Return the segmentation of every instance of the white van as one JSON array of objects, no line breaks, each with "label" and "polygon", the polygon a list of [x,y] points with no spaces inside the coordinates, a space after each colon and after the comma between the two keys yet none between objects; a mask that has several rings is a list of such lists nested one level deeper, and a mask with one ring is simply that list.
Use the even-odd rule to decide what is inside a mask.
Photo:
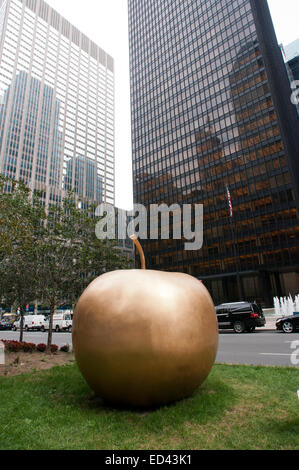
[{"label": "white van", "polygon": [[[57,332],[62,331],[71,331],[72,329],[72,321],[71,314],[67,313],[55,313],[53,316],[53,330]],[[48,318],[44,320],[42,330],[48,330],[49,328],[49,317],[46,317]]]},{"label": "white van", "polygon": [[[34,330],[43,330],[44,323],[45,319],[44,315],[25,315],[24,318],[24,329],[25,331]],[[21,319],[19,319],[14,322],[13,326],[13,330],[15,330],[20,329]]]}]

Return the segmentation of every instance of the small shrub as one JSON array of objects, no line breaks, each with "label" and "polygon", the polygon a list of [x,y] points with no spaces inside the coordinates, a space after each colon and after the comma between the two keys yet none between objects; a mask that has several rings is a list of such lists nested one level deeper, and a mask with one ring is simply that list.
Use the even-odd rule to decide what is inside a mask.
[{"label": "small shrub", "polygon": [[24,342],[22,344],[22,348],[24,352],[32,352],[36,350],[36,345],[34,343],[30,343]]},{"label": "small shrub", "polygon": [[5,346],[5,350],[7,351],[14,352],[19,352],[22,348],[22,343],[21,343],[18,341],[13,341],[5,340],[1,342],[3,342]]},{"label": "small shrub", "polygon": [[51,353],[53,353],[57,352],[58,348],[58,346],[54,344],[51,344],[50,349]]},{"label": "small shrub", "polygon": [[60,347],[60,351],[65,352],[69,352],[70,348],[68,344],[64,345]]},{"label": "small shrub", "polygon": [[44,352],[46,350],[47,346],[47,345],[43,343],[39,343],[36,347],[37,351],[42,352]]}]

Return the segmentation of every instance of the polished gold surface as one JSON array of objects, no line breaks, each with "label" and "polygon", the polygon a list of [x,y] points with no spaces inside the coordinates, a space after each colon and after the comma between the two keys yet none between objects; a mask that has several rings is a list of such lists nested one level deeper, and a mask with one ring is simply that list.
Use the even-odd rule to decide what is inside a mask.
[{"label": "polished gold surface", "polygon": [[109,272],[95,279],[83,293],[76,307],[73,323],[73,345],[76,359],[82,374],[95,393],[110,403],[119,405],[140,406],[152,406],[165,404],[189,396],[207,377],[214,363],[218,345],[218,328],[214,305],[208,291],[200,281],[186,274],[134,269]]}]

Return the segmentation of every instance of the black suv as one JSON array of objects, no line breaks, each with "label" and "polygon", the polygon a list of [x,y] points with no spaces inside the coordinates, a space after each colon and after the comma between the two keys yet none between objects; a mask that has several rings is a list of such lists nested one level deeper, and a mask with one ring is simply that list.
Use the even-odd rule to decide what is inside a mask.
[{"label": "black suv", "polygon": [[233,329],[237,333],[249,332],[253,332],[256,327],[260,327],[264,326],[266,322],[261,306],[254,302],[253,303],[247,302],[235,302],[233,303],[226,303],[216,306],[216,311],[219,329]]},{"label": "black suv", "polygon": [[281,318],[277,319],[276,324],[276,328],[277,330],[281,330],[286,333],[292,333],[297,331],[295,330],[299,330],[299,314],[297,313],[292,316],[288,316]]}]

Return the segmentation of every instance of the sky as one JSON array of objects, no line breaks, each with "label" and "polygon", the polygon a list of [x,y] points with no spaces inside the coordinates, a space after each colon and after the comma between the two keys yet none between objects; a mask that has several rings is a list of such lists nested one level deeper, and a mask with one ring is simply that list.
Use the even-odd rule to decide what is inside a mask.
[{"label": "sky", "polygon": [[[129,65],[128,37],[127,0],[45,0],[50,5],[75,26],[113,57],[115,61],[115,150],[116,206],[122,208],[131,210],[133,198],[132,193],[131,144],[130,115]],[[271,13],[279,44],[286,45],[299,38],[299,0],[268,0]]]}]

